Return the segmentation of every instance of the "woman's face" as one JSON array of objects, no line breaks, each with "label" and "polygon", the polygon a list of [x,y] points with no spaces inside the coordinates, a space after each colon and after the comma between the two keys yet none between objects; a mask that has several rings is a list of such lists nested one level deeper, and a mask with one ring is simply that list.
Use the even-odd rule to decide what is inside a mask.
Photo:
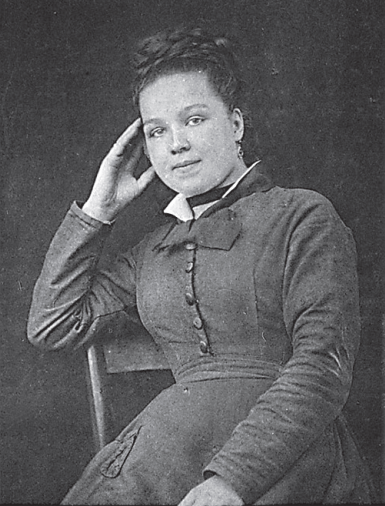
[{"label": "woman's face", "polygon": [[243,120],[241,112],[237,109],[230,113],[223,101],[214,91],[205,73],[195,72],[183,72],[161,77],[143,89],[139,98],[139,102],[147,153],[157,174],[166,185],[187,197],[203,193],[215,187],[225,186],[237,180],[245,170],[244,162],[239,158],[236,142],[243,137]]}]

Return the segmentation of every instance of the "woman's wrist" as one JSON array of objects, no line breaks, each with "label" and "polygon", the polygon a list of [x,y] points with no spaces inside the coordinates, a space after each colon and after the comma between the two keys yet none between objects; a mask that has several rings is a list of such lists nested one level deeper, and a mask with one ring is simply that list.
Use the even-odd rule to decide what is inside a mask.
[{"label": "woman's wrist", "polygon": [[89,200],[87,200],[82,208],[83,212],[89,216],[103,223],[109,224],[115,220],[118,214],[118,211],[107,206],[96,205]]}]

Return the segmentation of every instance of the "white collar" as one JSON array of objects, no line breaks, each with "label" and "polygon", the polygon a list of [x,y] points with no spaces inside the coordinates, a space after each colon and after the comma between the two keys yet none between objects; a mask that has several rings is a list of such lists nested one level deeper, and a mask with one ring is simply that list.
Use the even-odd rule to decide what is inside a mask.
[{"label": "white collar", "polygon": [[[203,213],[207,209],[213,205],[217,200],[209,203],[196,206],[192,209],[189,204],[184,194],[180,193],[174,197],[164,210],[164,213],[169,214],[174,216],[181,221],[184,222],[199,218]],[[231,192],[235,189],[242,180],[260,161],[259,159],[247,169],[231,186],[224,194],[221,198],[225,197]]]}]

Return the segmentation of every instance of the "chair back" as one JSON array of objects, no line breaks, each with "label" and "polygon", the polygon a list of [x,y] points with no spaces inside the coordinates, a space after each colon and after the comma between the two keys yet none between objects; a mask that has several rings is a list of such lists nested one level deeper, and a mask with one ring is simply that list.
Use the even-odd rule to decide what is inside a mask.
[{"label": "chair back", "polygon": [[89,329],[87,337],[93,344],[88,347],[86,355],[87,362],[86,373],[89,396],[92,426],[95,450],[98,451],[107,444],[108,412],[106,401],[106,387],[107,375],[112,374],[140,371],[161,370],[168,370],[169,366],[161,349],[157,346],[152,337],[138,321],[134,323],[128,319],[126,313],[118,313],[109,317],[97,319]]}]

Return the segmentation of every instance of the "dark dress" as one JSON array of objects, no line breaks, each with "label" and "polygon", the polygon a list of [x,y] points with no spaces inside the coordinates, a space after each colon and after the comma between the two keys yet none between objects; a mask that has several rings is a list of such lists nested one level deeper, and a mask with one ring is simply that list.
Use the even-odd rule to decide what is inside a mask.
[{"label": "dark dress", "polygon": [[177,383],[161,393],[116,439],[97,454],[63,502],[69,504],[177,504],[197,484],[216,473],[234,488],[246,504],[371,502],[371,488],[364,464],[341,413],[350,389],[353,365],[359,343],[359,313],[355,247],[350,231],[345,227],[328,200],[313,191],[276,188],[253,169],[233,192],[208,209],[199,219],[185,223],[173,222],[157,229],[107,271],[97,270],[97,261],[110,228],[87,216],[74,204],[53,240],[34,293],[29,324],[29,339],[46,350],[83,346],[86,332],[95,320],[136,307],[144,325],[163,348]]}]

